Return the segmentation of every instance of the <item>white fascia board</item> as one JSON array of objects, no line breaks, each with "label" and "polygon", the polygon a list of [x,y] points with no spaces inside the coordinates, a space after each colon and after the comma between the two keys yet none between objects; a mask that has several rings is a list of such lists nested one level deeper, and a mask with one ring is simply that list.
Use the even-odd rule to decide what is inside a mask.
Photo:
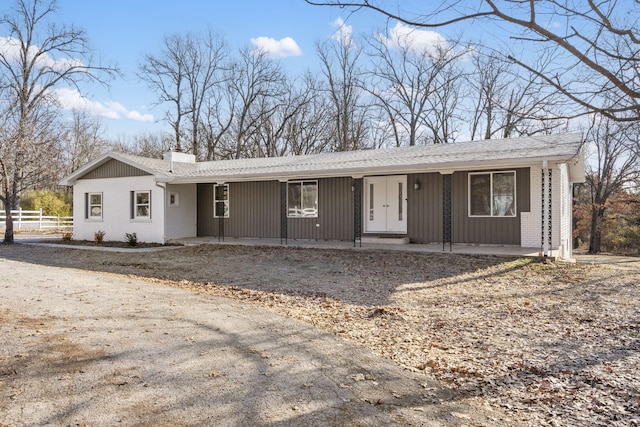
[{"label": "white fascia board", "polygon": [[229,175],[185,176],[167,177],[165,182],[176,184],[183,184],[229,182],[268,181],[279,181],[283,182],[294,179],[311,179],[341,177],[359,177],[377,175],[388,175],[437,172],[445,174],[456,172],[482,169],[511,168],[529,167],[533,164],[546,160],[552,162],[568,161],[568,156],[556,156],[554,157],[534,157],[515,160],[511,159],[495,161],[481,161],[461,163],[454,162],[446,163],[399,166],[371,167],[324,170],[310,170],[297,172],[248,174],[249,175]]}]

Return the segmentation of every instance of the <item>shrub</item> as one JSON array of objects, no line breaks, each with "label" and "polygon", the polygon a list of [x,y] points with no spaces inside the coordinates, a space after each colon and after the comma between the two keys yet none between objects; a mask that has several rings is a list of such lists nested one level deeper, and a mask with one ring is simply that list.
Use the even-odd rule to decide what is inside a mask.
[{"label": "shrub", "polygon": [[67,242],[71,241],[73,236],[73,233],[71,232],[65,232],[62,236],[62,241]]},{"label": "shrub", "polygon": [[96,243],[100,244],[103,242],[106,232],[102,231],[103,230],[99,230],[94,233],[94,239]]},{"label": "shrub", "polygon": [[125,240],[128,244],[130,246],[137,246],[138,242],[137,234],[135,232],[133,233],[125,233]]},{"label": "shrub", "polygon": [[70,196],[62,192],[56,192],[49,190],[34,190],[29,192],[21,199],[21,207],[26,210],[37,210],[42,209],[44,215],[53,216],[71,216],[72,212]]}]

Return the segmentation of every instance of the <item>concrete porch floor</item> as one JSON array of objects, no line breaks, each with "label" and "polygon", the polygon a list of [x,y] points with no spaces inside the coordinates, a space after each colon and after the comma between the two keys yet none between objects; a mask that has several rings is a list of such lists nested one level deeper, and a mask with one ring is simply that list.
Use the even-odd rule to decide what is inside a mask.
[{"label": "concrete porch floor", "polygon": [[398,244],[364,243],[354,246],[353,241],[296,240],[288,239],[286,244],[278,239],[232,238],[226,238],[222,242],[216,237],[201,237],[178,239],[173,239],[168,243],[177,243],[189,246],[202,244],[225,245],[270,246],[283,246],[313,248],[324,248],[352,250],[373,250],[377,249],[388,250],[422,252],[433,252],[466,254],[491,255],[521,257],[538,257],[540,253],[540,248],[525,248],[517,246],[487,245],[475,245],[455,244],[451,245],[451,251],[449,244],[445,244],[444,249],[442,243],[420,244]]}]

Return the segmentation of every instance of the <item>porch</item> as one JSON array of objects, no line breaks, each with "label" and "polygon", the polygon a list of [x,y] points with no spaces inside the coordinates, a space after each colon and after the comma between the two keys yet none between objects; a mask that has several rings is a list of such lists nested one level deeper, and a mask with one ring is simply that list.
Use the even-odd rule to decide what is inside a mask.
[{"label": "porch", "polygon": [[540,257],[540,248],[524,248],[519,246],[501,245],[490,245],[444,244],[440,243],[418,244],[413,243],[409,244],[365,243],[354,245],[353,241],[312,240],[304,239],[288,239],[285,244],[280,239],[236,238],[226,238],[222,240],[212,236],[178,239],[172,239],[167,243],[176,243],[188,246],[192,246],[205,244],[220,245],[274,246],[283,246],[309,248],[357,250],[385,250],[419,252],[447,252],[459,254],[478,255],[488,255],[522,257]]}]

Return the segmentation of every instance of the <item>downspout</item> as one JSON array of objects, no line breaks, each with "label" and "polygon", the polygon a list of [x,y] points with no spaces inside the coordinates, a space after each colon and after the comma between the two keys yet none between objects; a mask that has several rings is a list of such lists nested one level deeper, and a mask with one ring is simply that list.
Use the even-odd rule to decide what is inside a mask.
[{"label": "downspout", "polygon": [[165,244],[167,243],[167,210],[165,209],[166,205],[166,186],[167,184],[163,182],[159,182],[156,180],[155,185],[156,183],[156,186],[162,189],[162,198],[163,220],[163,230],[162,243]]}]

